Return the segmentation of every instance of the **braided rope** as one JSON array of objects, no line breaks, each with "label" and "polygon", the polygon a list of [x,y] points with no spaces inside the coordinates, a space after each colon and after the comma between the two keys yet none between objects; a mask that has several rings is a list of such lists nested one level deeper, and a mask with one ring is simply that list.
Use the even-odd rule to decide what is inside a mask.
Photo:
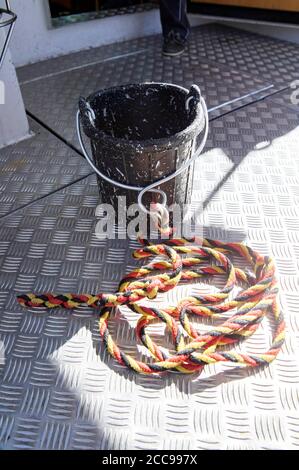
[{"label": "braided rope", "polygon": [[[17,300],[22,306],[73,309],[83,305],[100,309],[99,318],[99,330],[108,351],[120,364],[136,372],[143,374],[159,373],[171,370],[187,373],[199,371],[207,364],[222,362],[231,362],[254,367],[272,362],[279,352],[284,341],[285,325],[283,316],[279,309],[277,298],[278,291],[273,260],[254,251],[247,246],[237,243],[227,243],[206,239],[173,239],[161,244],[153,245],[143,241],[144,246],[133,253],[134,258],[141,259],[159,255],[163,256],[163,260],[155,260],[144,266],[134,270],[122,279],[117,292],[113,294],[67,294],[59,295],[49,294],[37,295],[33,294],[19,295]],[[152,361],[142,362],[123,352],[114,341],[108,329],[109,320],[114,308],[125,304],[134,312],[140,315],[136,328],[137,338],[146,346],[152,357]],[[143,299],[154,299],[158,293],[166,292],[174,288],[181,282],[214,275],[226,275],[226,286],[221,291],[211,294],[194,295],[183,299],[175,306],[165,308],[147,307],[137,303]],[[275,326],[271,347],[264,354],[247,354],[225,349],[222,347],[236,343],[250,336],[256,331],[266,314],[272,314]],[[175,353],[171,354],[161,350],[146,331],[147,325],[157,321],[163,321],[170,332],[175,348]],[[199,334],[188,320],[190,315],[223,319],[222,324],[203,334]],[[252,267],[254,275],[234,267],[227,255],[237,254],[245,259]],[[229,296],[235,285],[241,283],[243,289],[231,300]],[[210,259],[211,265],[199,266]],[[188,255],[184,259],[181,255]]]}]

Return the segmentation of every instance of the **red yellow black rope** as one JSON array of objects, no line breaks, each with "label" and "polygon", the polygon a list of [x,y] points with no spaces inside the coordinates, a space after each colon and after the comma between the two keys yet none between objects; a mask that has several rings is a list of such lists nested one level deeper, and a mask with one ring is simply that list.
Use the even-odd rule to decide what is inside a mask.
[{"label": "red yellow black rope", "polygon": [[[284,341],[285,323],[277,301],[278,291],[273,260],[267,256],[263,256],[243,244],[229,243],[206,239],[197,240],[173,239],[160,244],[144,246],[133,254],[134,258],[141,259],[158,255],[163,257],[133,271],[122,279],[117,292],[113,294],[64,294],[60,295],[48,294],[37,295],[33,294],[19,295],[18,300],[21,305],[31,307],[62,308],[73,309],[83,305],[99,309],[99,329],[109,353],[122,365],[142,374],[160,373],[171,370],[187,373],[191,373],[201,370],[205,365],[220,362],[231,362],[254,367],[272,362],[279,352]],[[147,362],[139,361],[122,351],[114,341],[109,331],[109,320],[114,307],[125,305],[140,315],[136,328],[137,337],[147,348],[153,359]],[[227,279],[225,287],[218,293],[195,295],[182,299],[176,306],[164,308],[148,307],[137,303],[143,299],[154,299],[158,293],[166,292],[174,288],[181,282],[214,275],[226,275]],[[239,342],[254,334],[266,314],[272,315],[275,325],[271,347],[264,354],[246,354],[222,347]],[[170,332],[175,348],[175,353],[165,353],[152,339],[147,332],[147,326],[155,321],[163,321]],[[222,324],[203,334],[198,333],[189,320],[190,315],[223,319]],[[242,257],[252,266],[253,274],[234,267],[229,258],[234,253]],[[234,298],[230,298],[235,284],[242,285],[242,289]],[[205,265],[207,261],[211,262],[210,266]]]}]

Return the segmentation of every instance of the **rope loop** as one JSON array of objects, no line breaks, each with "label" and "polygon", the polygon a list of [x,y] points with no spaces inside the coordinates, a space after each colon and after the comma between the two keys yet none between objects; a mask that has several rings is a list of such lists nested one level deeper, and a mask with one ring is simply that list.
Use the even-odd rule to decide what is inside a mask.
[{"label": "rope loop", "polygon": [[[138,373],[145,374],[154,374],[172,371],[183,373],[194,373],[202,370],[205,365],[221,362],[230,362],[254,367],[270,363],[275,359],[281,348],[284,341],[285,329],[284,319],[278,305],[277,296],[278,290],[273,260],[256,252],[249,247],[239,243],[225,243],[215,240],[195,238],[191,240],[183,239],[173,239],[154,245],[142,240],[143,246],[132,254],[138,260],[159,256],[144,266],[133,270],[122,279],[115,294],[44,294],[40,295],[32,294],[18,295],[18,301],[22,306],[73,309],[83,305],[99,309],[99,330],[110,355],[121,364]],[[136,325],[136,337],[147,349],[152,359],[146,362],[138,360],[121,350],[112,337],[109,331],[109,321],[114,309],[124,304],[140,316]],[[218,292],[197,294],[180,300],[176,306],[160,308],[139,304],[142,299],[154,299],[159,293],[163,293],[175,288],[178,284],[216,275],[227,276],[224,288]],[[257,330],[263,319],[267,314],[272,315],[275,325],[271,347],[264,353],[251,354],[232,350],[231,346],[249,337]],[[175,350],[166,352],[150,336],[147,331],[148,326],[155,322],[163,322],[170,333]],[[190,315],[221,320],[222,323],[208,331],[201,333],[193,326],[189,319]],[[253,273],[234,267],[230,257],[237,254],[250,264]],[[243,288],[232,298],[232,291],[236,285]]]}]

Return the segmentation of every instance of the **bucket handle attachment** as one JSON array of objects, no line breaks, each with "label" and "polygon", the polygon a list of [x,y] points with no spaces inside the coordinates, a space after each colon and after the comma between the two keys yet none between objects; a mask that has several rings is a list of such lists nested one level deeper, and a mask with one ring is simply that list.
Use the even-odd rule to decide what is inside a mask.
[{"label": "bucket handle attachment", "polygon": [[206,143],[209,129],[209,125],[208,110],[204,99],[201,95],[200,88],[196,85],[192,85],[186,100],[186,109],[190,111],[190,103],[194,100],[201,103],[201,110],[204,116],[205,124],[205,129],[203,137],[197,149],[195,151],[196,139],[194,139],[193,148],[193,156],[179,168],[171,174],[155,182],[143,187],[121,183],[112,179],[100,171],[95,165],[87,150],[83,140],[81,126],[81,112],[83,116],[83,120],[88,121],[93,128],[95,128],[95,114],[90,105],[84,98],[80,98],[79,104],[80,108],[77,112],[76,117],[76,127],[78,139],[84,156],[91,167],[97,175],[109,183],[120,188],[138,192],[138,204],[144,212],[150,215],[150,211],[145,206],[142,201],[143,197],[146,192],[152,192],[158,194],[162,197],[162,201],[158,202],[165,208],[167,204],[167,197],[164,191],[156,188],[158,186],[171,180],[180,174],[195,162],[201,153]]},{"label": "bucket handle attachment", "polygon": [[185,106],[186,110],[189,112],[191,111],[191,107],[190,104],[192,101],[192,106],[197,105],[201,100],[201,92],[198,86],[193,84],[194,85],[191,85],[189,92],[186,99]]}]

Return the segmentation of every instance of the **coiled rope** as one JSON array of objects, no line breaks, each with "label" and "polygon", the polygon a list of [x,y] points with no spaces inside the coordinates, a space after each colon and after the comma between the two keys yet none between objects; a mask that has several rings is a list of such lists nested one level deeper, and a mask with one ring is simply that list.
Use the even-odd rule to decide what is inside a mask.
[{"label": "coiled rope", "polygon": [[[142,240],[143,247],[133,253],[134,258],[141,259],[159,255],[163,257],[133,271],[122,279],[115,294],[44,294],[40,295],[32,294],[18,295],[18,301],[22,306],[73,309],[84,305],[99,310],[99,330],[109,354],[121,364],[136,372],[143,374],[161,373],[169,370],[190,373],[202,370],[205,365],[221,362],[231,362],[254,367],[272,362],[279,352],[284,341],[285,327],[283,316],[278,306],[277,295],[278,291],[273,260],[267,256],[263,256],[243,244],[229,243],[206,239],[173,239],[154,245]],[[186,101],[186,109],[189,110],[190,100],[200,103],[205,121],[205,128],[202,140],[191,158],[173,173],[145,187],[137,187],[115,181],[100,172],[90,158],[82,140],[79,110],[76,119],[78,137],[83,154],[96,173],[110,183],[125,189],[138,191],[138,202],[143,211],[152,215],[142,203],[143,194],[148,191],[160,194],[164,199],[163,203],[154,205],[154,219],[160,232],[167,235],[173,233],[169,226],[169,215],[166,208],[167,197],[163,191],[156,189],[159,185],[177,176],[194,162],[203,150],[208,134],[208,110],[197,85],[192,85]],[[114,309],[125,304],[134,312],[140,315],[136,328],[136,336],[148,350],[153,360],[146,362],[137,360],[120,349],[113,339],[109,331],[109,320]],[[179,283],[214,275],[226,275],[227,279],[225,287],[217,293],[193,295],[183,299],[175,306],[164,308],[149,307],[137,303],[143,299],[154,299],[158,293],[166,292],[176,287]],[[226,349],[231,345],[237,343],[253,334],[267,313],[273,316],[275,327],[271,348],[263,354],[247,354]],[[146,331],[147,326],[156,321],[162,321],[170,332],[175,349],[174,353],[166,352],[155,343]],[[220,319],[224,319],[222,324],[203,334],[198,333],[189,320],[189,315]],[[228,256],[234,254],[241,256],[252,268],[252,274],[234,266]],[[232,291],[237,284],[243,289],[231,299]],[[92,125],[94,117],[92,109],[88,109]]]},{"label": "coiled rope", "polygon": [[[153,245],[143,241],[144,246],[133,253],[134,258],[141,259],[159,255],[163,257],[131,272],[122,279],[116,294],[64,294],[60,295],[50,294],[38,295],[34,294],[18,295],[18,301],[22,306],[73,309],[84,305],[99,310],[99,330],[110,355],[123,366],[142,374],[154,374],[172,370],[187,373],[199,372],[205,365],[221,362],[230,362],[253,367],[270,363],[276,358],[284,341],[285,329],[284,319],[278,305],[277,296],[278,290],[273,260],[269,257],[261,255],[247,246],[239,243],[228,243],[207,239],[173,239],[159,244]],[[134,312],[140,315],[136,327],[136,336],[148,350],[153,359],[147,362],[138,360],[122,351],[113,339],[109,331],[109,321],[114,308],[125,304]],[[168,292],[182,282],[215,275],[225,275],[227,279],[225,287],[219,292],[211,294],[193,295],[183,299],[175,306],[164,308],[148,307],[137,303],[143,299],[154,299],[158,293]],[[275,326],[271,347],[262,354],[248,354],[227,349],[228,345],[236,344],[254,334],[266,314],[272,315]],[[147,326],[155,321],[163,321],[170,332],[175,349],[174,353],[167,353],[156,344],[146,331]],[[203,317],[223,319],[223,323],[202,334],[198,333],[189,320],[189,315],[196,315]],[[234,254],[239,255],[252,266],[252,274],[233,265],[228,256]],[[242,290],[231,300],[229,297],[235,285],[242,286]],[[206,266],[207,260],[211,264]]]}]

